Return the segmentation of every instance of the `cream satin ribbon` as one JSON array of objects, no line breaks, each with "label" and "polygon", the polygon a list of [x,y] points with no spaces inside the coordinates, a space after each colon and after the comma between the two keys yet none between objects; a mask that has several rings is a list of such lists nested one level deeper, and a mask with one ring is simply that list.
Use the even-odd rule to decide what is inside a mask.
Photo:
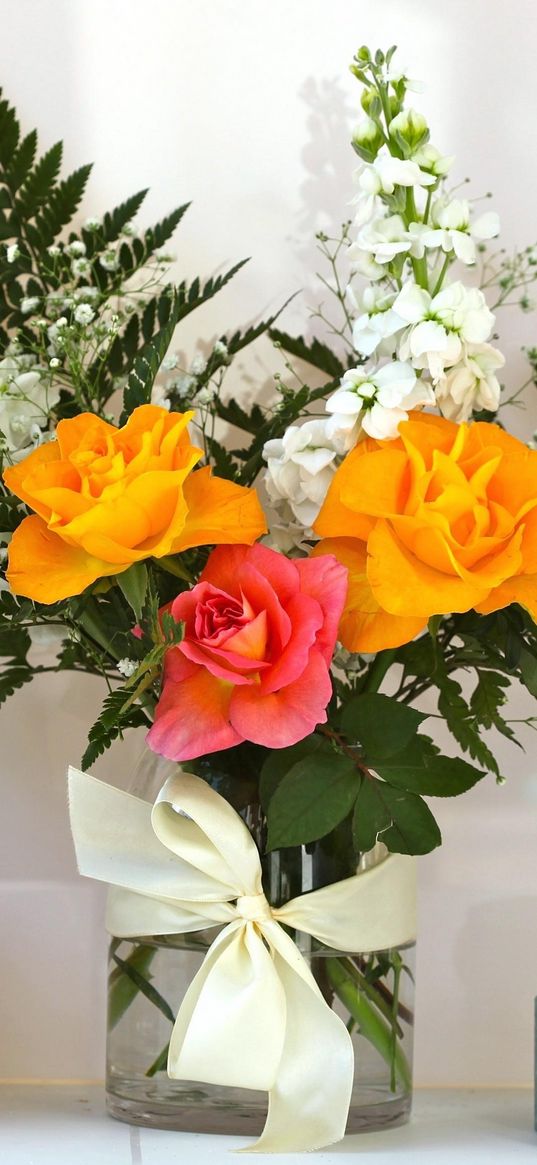
[{"label": "cream satin ribbon", "polygon": [[71,825],[81,874],[110,883],[106,925],[112,935],[128,938],[195,931],[224,923],[185,995],[172,1030],[168,1063],[169,1077],[269,1091],[268,1113],[264,1131],[249,1151],[270,1152],[314,1150],[340,1140],[344,1135],[352,1088],[354,1067],[352,1043],[345,1025],[325,1001],[299,949],[279,923],[303,932],[340,951],[365,952],[400,946],[415,936],[415,859],[394,854],[364,872],[272,908],[263,894],[259,853],[246,825],[228,802],[197,777],[184,772],[167,780],[153,806],[71,767],[69,777]]}]

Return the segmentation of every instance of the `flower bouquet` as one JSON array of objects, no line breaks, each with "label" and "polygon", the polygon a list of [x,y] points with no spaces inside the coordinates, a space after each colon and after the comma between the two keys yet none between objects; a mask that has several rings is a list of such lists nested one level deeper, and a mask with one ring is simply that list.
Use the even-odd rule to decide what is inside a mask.
[{"label": "flower bouquet", "polygon": [[[172,286],[164,248],[185,208],[143,234],[131,226],[143,193],[76,231],[70,228],[89,170],[60,179],[61,146],[35,161],[36,134],[21,138],[15,112],[4,102],[0,108],[0,219],[6,244],[2,270],[2,535],[7,563],[0,596],[1,694],[4,698],[42,669],[29,655],[35,627],[59,628],[58,654],[50,667],[103,675],[108,691],[80,767],[70,773],[71,820],[80,871],[110,884],[107,924],[110,934],[108,1105],[122,1119],[171,1127],[261,1133],[256,1150],[316,1149],[358,1128],[398,1123],[410,1112],[415,858],[442,841],[428,799],[462,794],[490,773],[504,780],[483,731],[492,727],[517,744],[503,709],[513,679],[537,694],[537,453],[507,433],[500,422],[502,353],[491,344],[495,321],[482,287],[497,287],[499,303],[534,279],[534,251],[509,261],[486,250],[500,228],[495,213],[478,214],[447,186],[452,161],[431,144],[426,119],[406,104],[411,83],[389,53],[361,48],[352,62],[365,114],[352,139],[361,163],[353,219],[337,238],[318,236],[339,315],[335,322],[320,308],[329,338],[308,341],[274,329],[275,319],[217,338],[188,365],[168,352],[177,324],[235,274]],[[225,392],[224,378],[237,352],[268,328],[286,363],[271,404],[247,406]],[[147,747],[130,793],[96,780],[86,772],[116,738],[144,725]],[[423,727],[431,711],[418,703],[431,692],[456,744],[456,755],[444,755]],[[291,362],[316,370],[313,388]],[[228,425],[244,435],[238,448],[226,435]]]}]

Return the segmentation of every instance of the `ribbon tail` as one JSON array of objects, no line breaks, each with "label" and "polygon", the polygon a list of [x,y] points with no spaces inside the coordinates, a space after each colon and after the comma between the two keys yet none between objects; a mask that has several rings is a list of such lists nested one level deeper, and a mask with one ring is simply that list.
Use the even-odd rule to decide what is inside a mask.
[{"label": "ribbon tail", "polygon": [[240,1152],[298,1152],[318,1149],[341,1140],[345,1133],[354,1075],[354,1059],[352,1042],[343,1022],[327,1004],[296,945],[276,923],[263,924],[263,932],[273,950],[274,966],[285,992],[287,1017],[284,1044],[275,1082],[270,1090],[267,1120],[260,1138]]},{"label": "ribbon tail", "polygon": [[281,1058],[286,1026],[285,993],[271,955],[254,923],[239,919],[226,927],[216,938],[184,997],[171,1035],[167,1074],[174,1079],[184,1079],[245,1088],[267,1090],[273,1087]]}]

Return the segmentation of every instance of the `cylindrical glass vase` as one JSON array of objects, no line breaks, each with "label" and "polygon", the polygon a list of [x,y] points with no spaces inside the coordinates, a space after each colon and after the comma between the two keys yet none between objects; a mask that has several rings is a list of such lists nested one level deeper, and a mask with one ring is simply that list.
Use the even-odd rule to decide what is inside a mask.
[{"label": "cylindrical glass vase", "polygon": [[[166,1072],[167,1050],[173,1024],[185,993],[220,928],[216,927],[186,935],[140,936],[129,940],[112,938],[110,944],[107,1062],[107,1109],[112,1116],[135,1124],[196,1132],[254,1135],[261,1133],[267,1113],[267,1094],[252,1090],[170,1079]],[[347,1127],[349,1133],[398,1125],[409,1119],[412,1091],[414,945],[372,953],[331,950],[302,932],[294,937],[327,1002],[347,1025],[355,1048],[355,1076]],[[340,834],[310,846],[278,851],[262,858],[265,894],[273,906],[356,872],[343,825]],[[241,781],[213,758],[189,765],[234,803],[263,851],[264,820],[255,793],[255,776],[241,757]],[[133,791],[152,800],[170,771],[148,756],[138,773]],[[373,854],[362,859],[363,866],[376,859]]]}]

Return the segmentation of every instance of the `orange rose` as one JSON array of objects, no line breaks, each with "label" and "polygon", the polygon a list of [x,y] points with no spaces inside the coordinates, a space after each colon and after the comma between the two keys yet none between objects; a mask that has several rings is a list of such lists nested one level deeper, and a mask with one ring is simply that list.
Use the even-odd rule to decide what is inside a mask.
[{"label": "orange rose", "polygon": [[404,644],[425,628],[430,616],[473,609],[485,614],[517,602],[537,619],[537,454],[498,427],[484,422],[460,426],[439,417],[420,414],[399,426],[400,437],[393,442],[363,441],[348,455],[334,477],[314,528],[323,539],[313,553],[335,555],[349,570],[349,594],[340,629],[341,640],[349,650],[371,652]]},{"label": "orange rose", "polygon": [[213,476],[207,467],[191,473],[203,453],[191,444],[186,427],[193,413],[171,413],[157,406],[145,405],[135,409],[125,426],[119,429],[89,412],[58,422],[56,441],[42,446],[4,473],[4,483],[36,513],[24,519],[11,539],[7,577],[13,592],[46,604],[77,594],[99,577],[118,574],[140,560],[174,554],[195,546],[218,543],[253,543],[267,528],[255,491]]}]

